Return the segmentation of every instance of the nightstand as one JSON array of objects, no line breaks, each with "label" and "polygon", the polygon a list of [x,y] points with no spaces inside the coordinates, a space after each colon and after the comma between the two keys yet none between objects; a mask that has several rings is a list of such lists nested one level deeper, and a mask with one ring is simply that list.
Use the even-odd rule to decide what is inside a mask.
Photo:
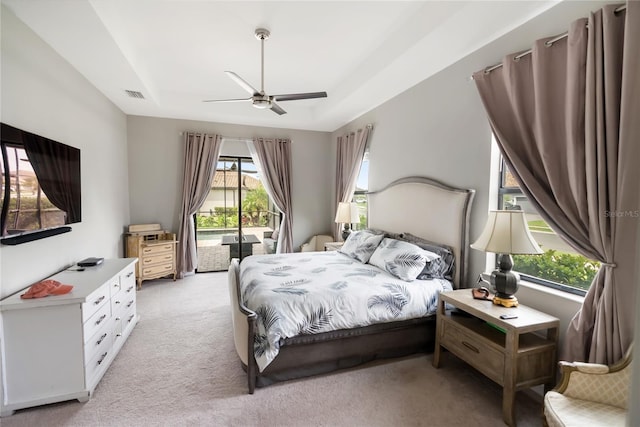
[{"label": "nightstand", "polygon": [[324,244],[324,250],[327,251],[336,251],[340,249],[343,246],[344,242],[328,242]]},{"label": "nightstand", "polygon": [[[503,420],[510,426],[515,425],[514,410],[515,391],[541,384],[545,384],[545,392],[555,385],[556,350],[558,338],[559,319],[520,304],[518,307],[510,308],[495,305],[490,301],[473,299],[471,288],[440,293],[437,314],[436,339],[432,366],[439,368],[443,347],[503,387]],[[450,312],[445,310],[445,302],[451,305],[459,311]],[[518,316],[512,319],[504,320],[499,317],[504,314],[510,314]]]}]

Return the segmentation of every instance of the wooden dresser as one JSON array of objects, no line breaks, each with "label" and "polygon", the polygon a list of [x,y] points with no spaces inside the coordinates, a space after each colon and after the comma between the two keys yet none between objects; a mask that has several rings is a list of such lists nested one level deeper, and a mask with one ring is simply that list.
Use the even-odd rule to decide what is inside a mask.
[{"label": "wooden dresser", "polygon": [[125,233],[126,239],[126,257],[135,257],[139,259],[136,270],[136,278],[139,290],[142,286],[142,281],[160,278],[172,275],[175,282],[177,273],[176,256],[176,252],[177,242],[175,234],[162,229],[160,224],[137,224],[128,226],[128,232]]}]

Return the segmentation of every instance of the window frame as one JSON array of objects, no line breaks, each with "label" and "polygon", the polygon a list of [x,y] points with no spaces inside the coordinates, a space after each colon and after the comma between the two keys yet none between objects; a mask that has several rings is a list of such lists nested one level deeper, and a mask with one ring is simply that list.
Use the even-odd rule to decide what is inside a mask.
[{"label": "window frame", "polygon": [[[534,283],[543,286],[583,297],[586,295],[587,291],[582,289],[556,282],[536,276],[518,272],[516,267],[514,271],[519,274],[521,278],[528,282]],[[504,209],[504,195],[519,195],[526,196],[519,187],[509,187],[505,186],[505,181],[507,166],[504,157],[500,154],[499,164],[498,191],[498,209],[500,210]],[[496,269],[497,267],[497,256],[496,258]]]},{"label": "window frame", "polygon": [[[368,182],[370,162],[369,155],[369,149],[368,145],[365,149],[362,160],[356,183],[356,188],[352,197],[351,202],[357,203],[356,198],[359,197],[364,197],[366,205],[366,222],[362,229],[368,229],[368,221],[369,217],[368,212]],[[365,161],[366,161],[368,166],[367,171],[367,189],[357,190],[357,183],[360,179]],[[358,221],[357,227],[354,231],[360,230],[360,224]]]}]

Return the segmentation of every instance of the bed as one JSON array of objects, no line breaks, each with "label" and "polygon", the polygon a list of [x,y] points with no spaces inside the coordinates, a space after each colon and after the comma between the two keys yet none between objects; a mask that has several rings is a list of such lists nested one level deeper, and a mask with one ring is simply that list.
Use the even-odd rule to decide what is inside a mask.
[{"label": "bed", "polygon": [[[250,275],[263,264],[276,274],[287,275],[282,271],[295,262],[312,262],[305,254],[264,255],[246,258],[243,263],[244,290],[241,286],[241,269],[238,259],[233,259],[229,271],[229,287],[235,348],[247,374],[249,394],[256,389],[276,382],[309,376],[355,366],[375,360],[432,351],[435,339],[435,314],[420,312],[377,323],[328,331],[309,331],[296,335],[277,338],[277,354],[266,362],[256,343],[264,339],[258,314],[245,305],[248,287],[253,289],[255,280],[251,280],[251,286],[247,286]],[[469,235],[469,216],[475,190],[455,188],[426,177],[410,177],[393,182],[383,189],[368,193],[368,211],[369,228],[387,232],[387,236],[410,235],[449,247],[455,259],[454,269],[450,278],[450,288],[457,289],[468,283],[467,274]],[[335,253],[317,253],[316,257],[325,257],[327,267],[334,265],[342,268],[346,255]],[[353,267],[360,270],[369,269],[369,265],[353,263]],[[293,282],[288,284],[299,290],[301,286]],[[309,267],[310,271],[321,271],[318,267]],[[350,273],[336,273],[346,278]],[[328,285],[337,286],[335,280]]]}]

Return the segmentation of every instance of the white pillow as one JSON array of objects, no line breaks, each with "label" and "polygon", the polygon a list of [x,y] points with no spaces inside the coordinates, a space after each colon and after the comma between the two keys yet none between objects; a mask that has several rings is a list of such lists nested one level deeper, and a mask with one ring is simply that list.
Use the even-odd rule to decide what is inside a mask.
[{"label": "white pillow", "polygon": [[372,255],[369,260],[369,264],[373,265],[381,269],[386,271],[404,281],[413,281],[418,277],[425,267],[427,263],[439,257],[438,255],[423,249],[411,243],[388,238],[384,238]]},{"label": "white pillow", "polygon": [[271,239],[276,240],[278,240],[279,232],[279,228],[277,228],[272,232],[271,237]]},{"label": "white pillow", "polygon": [[354,231],[350,234],[343,245],[338,251],[353,258],[363,263],[366,263],[374,252],[384,237],[384,234],[375,234],[368,230]]}]

